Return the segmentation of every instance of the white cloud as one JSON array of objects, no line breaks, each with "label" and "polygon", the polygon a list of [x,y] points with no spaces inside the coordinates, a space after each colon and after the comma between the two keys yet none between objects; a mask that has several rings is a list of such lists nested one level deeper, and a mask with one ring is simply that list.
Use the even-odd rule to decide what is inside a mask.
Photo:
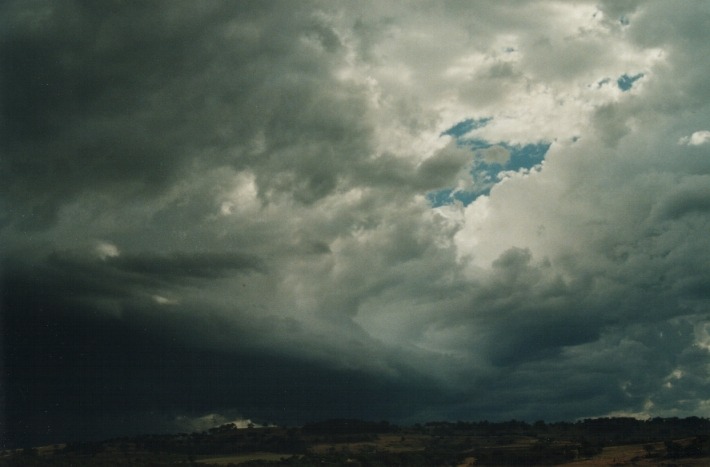
[{"label": "white cloud", "polygon": [[697,131],[688,136],[681,137],[678,142],[679,145],[698,146],[710,143],[710,131],[704,130],[702,131]]},{"label": "white cloud", "polygon": [[156,303],[160,305],[175,305],[179,304],[179,301],[175,299],[169,298],[159,295],[153,295],[152,297],[155,302]]},{"label": "white cloud", "polygon": [[117,246],[111,243],[107,242],[99,242],[95,248],[95,252],[100,259],[104,260],[108,258],[118,257],[121,254]]}]

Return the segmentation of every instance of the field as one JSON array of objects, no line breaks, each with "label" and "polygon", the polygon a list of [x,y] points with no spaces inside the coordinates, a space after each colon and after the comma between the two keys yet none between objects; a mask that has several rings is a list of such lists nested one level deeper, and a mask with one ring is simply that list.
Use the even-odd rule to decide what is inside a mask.
[{"label": "field", "polygon": [[583,467],[626,466],[636,466],[640,467],[649,466],[683,467],[688,466],[710,466],[710,456],[691,457],[670,459],[660,453],[665,453],[663,443],[655,443],[654,446],[658,457],[648,457],[648,453],[642,444],[637,444],[607,447],[598,455],[590,459],[579,460],[567,463],[559,464],[563,467]]},{"label": "field", "polygon": [[313,466],[388,466],[516,466],[557,465],[569,467],[598,466],[710,466],[710,422],[704,419],[687,419],[655,419],[651,422],[628,419],[597,419],[580,422],[547,424],[538,421],[533,425],[516,421],[498,423],[480,422],[435,422],[407,427],[400,427],[384,422],[370,422],[355,420],[331,420],[292,428],[276,427],[238,429],[232,424],[198,433],[167,435],[148,435],[88,443],[71,443],[8,451],[0,453],[0,466],[194,466],[277,466],[290,465]]},{"label": "field", "polygon": [[216,465],[220,466],[229,465],[236,465],[259,461],[260,462],[278,462],[282,459],[292,456],[292,453],[285,453],[281,454],[277,453],[261,452],[254,452],[227,456],[207,456],[196,459],[195,463],[203,465]]}]

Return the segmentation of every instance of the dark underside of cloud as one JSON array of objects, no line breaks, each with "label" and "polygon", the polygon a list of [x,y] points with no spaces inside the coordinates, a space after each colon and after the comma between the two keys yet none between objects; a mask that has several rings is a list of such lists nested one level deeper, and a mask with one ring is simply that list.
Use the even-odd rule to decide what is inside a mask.
[{"label": "dark underside of cloud", "polygon": [[185,428],[178,421],[214,413],[238,418],[246,416],[264,423],[297,424],[332,417],[402,420],[423,405],[443,403],[447,398],[432,382],[414,374],[402,375],[397,379],[377,377],[362,371],[337,369],[293,356],[241,348],[238,342],[230,349],[216,349],[178,339],[191,330],[204,326],[203,318],[183,317],[172,322],[169,331],[160,319],[149,320],[137,313],[129,313],[121,319],[96,313],[66,299],[66,288],[57,289],[50,283],[39,283],[36,277],[17,276],[5,282],[2,298],[4,424],[3,444],[8,447],[55,443],[73,440],[100,439],[134,433],[175,432]]}]

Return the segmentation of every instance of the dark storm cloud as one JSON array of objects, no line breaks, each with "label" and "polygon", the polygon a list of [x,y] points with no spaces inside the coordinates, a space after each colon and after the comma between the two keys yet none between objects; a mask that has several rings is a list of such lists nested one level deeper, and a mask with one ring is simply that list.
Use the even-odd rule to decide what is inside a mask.
[{"label": "dark storm cloud", "polygon": [[110,2],[100,9],[97,4],[63,2],[34,5],[12,2],[4,6],[6,18],[0,55],[2,62],[2,125],[3,175],[13,207],[13,220],[22,219],[25,225],[45,225],[53,220],[56,210],[65,201],[87,190],[94,190],[124,182],[135,183],[134,190],[149,192],[162,187],[181,167],[186,153],[179,146],[188,143],[179,127],[186,113],[158,108],[165,103],[151,101],[160,88],[171,86],[179,75],[191,67],[204,67],[204,56],[190,51],[190,46],[199,40],[196,28],[186,28],[178,35],[161,16],[159,8]]},{"label": "dark storm cloud", "polygon": [[513,247],[494,261],[492,274],[482,281],[467,285],[462,291],[466,299],[435,322],[442,337],[442,344],[450,346],[452,351],[469,353],[473,359],[481,359],[497,369],[506,369],[514,373],[532,362],[559,360],[565,348],[583,345],[597,340],[612,320],[605,310],[610,301],[600,298],[589,282],[567,282],[545,262],[533,262],[530,251]]},{"label": "dark storm cloud", "polygon": [[664,218],[675,219],[694,213],[701,215],[710,211],[710,187],[708,184],[710,178],[704,176],[700,176],[689,179],[683,185],[679,186],[660,203],[658,207],[658,214]]},{"label": "dark storm cloud", "polygon": [[[58,306],[54,300],[32,300],[7,291],[3,295],[3,306],[23,304],[23,312],[3,315],[6,415],[5,428],[9,433],[3,444],[8,447],[76,439],[97,439],[137,432],[176,431],[180,428],[176,420],[180,416],[199,416],[214,410],[237,410],[263,422],[278,420],[282,423],[301,423],[321,417],[401,417],[403,408],[417,398],[417,393],[430,384],[413,376],[407,380],[385,380],[362,372],[330,369],[294,358],[235,350],[229,352],[197,348],[174,342],[158,322],[133,321],[107,316],[81,316],[69,307]],[[343,400],[352,401],[347,407],[342,404]]]},{"label": "dark storm cloud", "polygon": [[179,253],[168,256],[152,256],[148,254],[128,256],[122,256],[106,259],[107,264],[123,271],[142,275],[159,277],[167,279],[185,277],[210,278],[220,277],[229,271],[239,270],[258,271],[261,263],[254,257],[243,254],[223,252],[225,253],[193,253],[189,254]]},{"label": "dark storm cloud", "polygon": [[[194,282],[198,280],[214,279],[236,273],[258,272],[262,266],[259,260],[249,255],[234,253],[176,253],[172,255],[152,255],[148,254],[100,259],[96,257],[88,257],[70,253],[54,252],[45,259],[29,264],[15,257],[3,258],[3,276],[8,288],[18,288],[22,290],[44,290],[51,294],[57,294],[56,299],[60,301],[71,300],[83,297],[108,297],[123,298],[132,296],[138,293],[145,293],[156,287],[168,287]],[[19,285],[12,283],[19,276],[31,282]]]},{"label": "dark storm cloud", "polygon": [[[330,62],[316,54],[333,55],[339,50],[338,38],[329,28],[299,10],[283,11],[279,4],[257,2],[160,4],[57,2],[30,5],[16,2],[6,4],[0,54],[3,77],[1,82],[3,174],[10,221],[19,221],[24,226],[47,227],[62,204],[88,192],[143,196],[161,192],[194,161],[195,149],[213,154],[200,162],[209,165],[232,164],[238,168],[254,167],[262,194],[273,190],[294,192],[297,199],[309,203],[331,192],[337,184],[339,167],[349,159],[340,157],[344,152],[355,158],[366,155],[359,134],[369,131],[359,118],[362,105],[355,95],[322,80]],[[231,149],[231,156],[217,155],[211,148]]]},{"label": "dark storm cloud", "polygon": [[[342,415],[405,420],[487,418],[561,419],[620,413],[644,415],[708,415],[708,252],[707,62],[696,57],[707,46],[704,7],[645,3],[542,2],[414,3],[405,8],[395,2],[4,2],[0,10],[0,135],[2,307],[8,414],[13,440],[60,442],[69,437],[172,429],[176,420],[216,413],[289,422]],[[550,141],[544,161],[532,171],[516,166],[486,178],[486,192],[470,203],[431,207],[425,194],[441,188],[466,190],[480,182],[470,171],[477,154],[455,143],[445,129],[486,116],[486,124],[475,127],[476,136],[509,149]],[[627,92],[599,83],[632,72],[644,74]]]},{"label": "dark storm cloud", "polygon": [[[432,394],[424,398],[432,404],[446,400],[433,382],[404,367],[397,378],[382,378],[357,369],[340,369],[269,349],[268,341],[254,347],[253,338],[232,321],[204,309],[191,309],[189,305],[167,313],[157,304],[130,298],[147,287],[185,277],[214,277],[215,260],[209,262],[209,272],[192,266],[206,264],[200,260],[178,260],[178,272],[166,262],[146,269],[144,263],[130,259],[117,264],[66,259],[55,256],[30,268],[3,262],[2,317],[4,367],[5,443],[7,447],[81,439],[97,439],[129,433],[179,430],[178,416],[195,417],[214,410],[237,411],[259,420],[293,424],[325,417],[404,417],[412,404],[420,404],[422,390]],[[121,298],[120,314],[101,311],[100,301]],[[243,266],[245,261],[241,258],[223,260],[225,269]]]}]

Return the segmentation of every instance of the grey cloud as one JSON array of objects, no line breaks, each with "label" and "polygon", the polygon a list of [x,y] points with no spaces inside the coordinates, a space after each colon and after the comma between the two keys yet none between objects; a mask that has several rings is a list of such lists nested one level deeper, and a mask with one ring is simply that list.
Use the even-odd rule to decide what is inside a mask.
[{"label": "grey cloud", "polygon": [[497,62],[473,76],[469,83],[461,88],[461,98],[475,105],[493,105],[514,90],[516,86],[522,85],[525,81],[525,76],[518,70],[515,64],[504,62]]},{"label": "grey cloud", "polygon": [[385,17],[372,20],[365,18],[359,18],[355,20],[352,28],[357,38],[357,50],[360,57],[367,62],[376,62],[378,58],[373,49],[379,43],[387,38],[388,29],[396,25],[396,20],[391,17]]},{"label": "grey cloud", "polygon": [[222,253],[192,253],[188,254],[178,253],[167,256],[157,256],[149,254],[113,257],[105,260],[108,265],[127,272],[159,277],[170,278],[175,277],[214,278],[222,275],[229,271],[259,271],[262,267],[262,262],[253,256],[236,253],[220,252]]},{"label": "grey cloud", "polygon": [[676,219],[685,215],[695,213],[702,214],[710,210],[710,180],[705,176],[696,176],[683,180],[683,184],[679,186],[664,199],[663,199],[658,207],[658,214],[663,218]]},{"label": "grey cloud", "polygon": [[533,262],[530,251],[514,248],[503,253],[493,264],[493,274],[481,282],[470,286],[468,292],[469,299],[465,308],[457,312],[456,319],[447,325],[454,327],[462,327],[469,330],[470,344],[461,343],[461,351],[470,345],[470,351],[486,357],[495,367],[518,366],[525,362],[552,359],[567,347],[580,345],[597,340],[609,318],[602,313],[590,297],[594,293],[586,283],[566,283],[558,273],[547,263]]},{"label": "grey cloud", "polygon": [[[423,418],[563,419],[615,413],[707,415],[708,308],[707,147],[679,145],[677,140],[707,126],[706,63],[695,56],[706,45],[702,6],[669,7],[661,3],[601,4],[606,23],[591,17],[596,4],[507,3],[367,4],[253,2],[116,4],[6,2],[2,9],[2,217],[2,320],[10,339],[6,345],[13,430],[53,442],[65,442],[58,430],[48,439],[40,430],[78,416],[68,433],[85,433],[122,413],[129,413],[115,433],[174,426],[175,418],[225,412],[292,423],[319,416]],[[556,138],[539,170],[509,174],[467,207],[428,205],[427,191],[469,183],[473,152],[440,135],[459,120],[491,115],[491,124],[476,130],[483,139],[513,143]],[[603,78],[619,76],[627,67],[645,74],[629,92],[593,85]],[[141,404],[132,412],[125,404],[136,397]],[[618,24],[619,14],[631,17],[628,25]],[[563,38],[568,24],[582,25]],[[44,378],[35,368],[54,368]]]},{"label": "grey cloud", "polygon": [[604,0],[598,3],[601,10],[607,18],[604,18],[611,22],[618,22],[622,16],[631,16],[638,8],[641,2],[634,0],[622,2],[619,2]]},{"label": "grey cloud", "polygon": [[[24,219],[23,225],[48,226],[61,204],[84,193],[107,192],[116,196],[144,196],[162,192],[191,166],[196,149],[229,148],[234,156],[205,160],[214,165],[228,163],[255,171],[262,194],[273,190],[290,193],[308,204],[332,192],[349,161],[366,155],[369,147],[362,141],[369,128],[358,117],[363,113],[357,90],[337,85],[329,77],[329,67],[338,48],[337,34],[302,11],[282,12],[276,4],[242,3],[238,4],[171,5],[169,16],[162,4],[142,5],[139,10],[114,3],[108,10],[69,2],[49,4],[45,10],[14,4],[5,7],[13,21],[5,30],[2,55],[4,61],[3,102],[4,177],[11,202],[19,206],[13,219]],[[261,133],[265,144],[255,152],[242,150]],[[41,30],[22,19],[34,14],[41,18]],[[322,57],[308,46],[308,40],[323,45]]]},{"label": "grey cloud", "polygon": [[[670,43],[678,46],[696,44],[707,38],[708,31],[703,25],[710,13],[707,6],[700,2],[694,5],[692,10],[680,9],[675,9],[663,2],[653,2],[649,4],[637,3],[637,15],[639,20],[643,22],[644,27],[632,24],[631,31],[634,39],[656,45],[664,43]],[[698,50],[686,50],[691,54],[695,54]],[[611,5],[605,4],[606,9]],[[672,29],[673,33],[669,34]]]},{"label": "grey cloud", "polygon": [[607,104],[597,109],[593,117],[593,121],[605,143],[613,147],[622,138],[629,133],[630,129],[628,125],[629,116],[625,114],[623,110],[616,104]]},{"label": "grey cloud", "polygon": [[587,74],[599,63],[605,61],[605,55],[611,53],[602,41],[597,40],[594,36],[585,34],[583,30],[574,36],[561,39],[553,39],[547,36],[531,37],[530,44],[523,44],[524,64],[525,68],[531,70],[536,76],[541,78],[545,81],[555,80],[574,79]]},{"label": "grey cloud", "polygon": [[425,193],[430,190],[456,186],[458,181],[470,179],[469,169],[475,156],[470,150],[456,146],[456,142],[452,141],[429,157],[418,165],[410,161],[389,153],[382,154],[375,158],[370,158],[363,161],[356,166],[354,180],[356,184],[373,186],[389,191],[394,187],[401,195],[408,196]]},{"label": "grey cloud", "polygon": [[[12,201],[19,205],[18,213],[29,225],[51,221],[59,205],[65,200],[87,190],[96,190],[106,184],[122,183],[132,191],[147,192],[164,185],[180,168],[185,156],[179,148],[185,141],[175,127],[179,126],[180,112],[157,112],[151,100],[162,86],[171,86],[177,76],[191,66],[205,66],[201,57],[188,49],[197,39],[195,29],[176,36],[160,15],[160,10],[145,6],[140,11],[114,4],[107,10],[70,2],[47,4],[44,9],[15,3],[6,4],[5,10],[17,21],[4,29],[3,52],[3,126],[4,176]],[[38,24],[32,24],[29,19],[34,15]],[[154,138],[153,132],[160,132],[160,138]]]},{"label": "grey cloud", "polygon": [[[101,259],[70,252],[55,252],[29,265],[18,257],[5,257],[3,274],[7,281],[15,276],[27,278],[34,276],[35,287],[47,289],[58,302],[71,302],[104,303],[129,304],[147,300],[152,294],[161,293],[165,290],[174,290],[178,287],[236,274],[244,274],[262,271],[263,266],[260,260],[250,255],[235,253],[200,253],[164,255],[131,255]],[[7,284],[3,287],[12,287]]]},{"label": "grey cloud", "polygon": [[[691,10],[675,9],[661,1],[642,5],[635,15],[639,23],[632,23],[629,27],[630,39],[645,47],[662,47],[671,66],[656,70],[657,79],[643,85],[652,88],[645,105],[667,113],[671,112],[680,114],[691,109],[698,117],[706,112],[698,111],[705,106],[705,97],[710,95],[710,88],[704,76],[708,73],[708,66],[705,61],[699,60],[700,46],[708,40],[708,29],[703,26],[710,15],[705,4],[697,3]],[[685,70],[676,74],[675,70]]]},{"label": "grey cloud", "polygon": [[[560,418],[575,418],[580,409],[590,416],[609,415],[611,407],[625,407],[619,414],[645,414],[649,409],[669,416],[696,411],[696,391],[707,384],[703,376],[704,372],[693,365],[707,359],[707,351],[692,350],[692,325],[683,319],[657,323],[652,326],[635,325],[628,327],[607,326],[596,338],[559,347],[556,352],[538,353],[532,357],[500,362],[506,364],[505,369],[480,382],[487,390],[479,392],[471,392],[470,399],[457,408],[458,412],[471,411],[482,417],[505,419],[534,419],[537,415],[554,413]],[[537,345],[532,339],[519,349],[517,353],[536,352]],[[683,407],[678,406],[677,401],[687,397],[688,403]],[[527,389],[524,393],[515,390],[523,384]],[[668,376],[679,370],[679,377]],[[552,329],[563,333],[565,329]]]},{"label": "grey cloud", "polygon": [[439,188],[448,186],[455,185],[457,176],[462,176],[461,172],[470,169],[473,157],[471,152],[463,148],[457,147],[455,141],[451,143],[423,162],[417,169],[417,173],[419,181],[418,186],[425,189]]},{"label": "grey cloud", "polygon": [[[185,428],[176,423],[178,417],[203,415],[207,413],[249,413],[251,417],[262,422],[277,421],[291,425],[329,416],[398,417],[408,402],[418,400],[417,392],[434,388],[432,383],[413,375],[398,380],[377,378],[360,371],[334,370],[300,359],[241,349],[233,344],[229,350],[199,347],[174,340],[175,335],[168,326],[176,324],[164,316],[149,321],[130,314],[119,319],[114,316],[76,313],[76,305],[63,303],[50,294],[29,297],[20,289],[4,289],[2,295],[3,313],[4,395],[11,403],[5,412],[4,427],[10,430],[4,440],[7,446],[54,443],[58,440],[109,438],[132,433],[176,432]],[[204,316],[197,319],[193,315],[182,324],[198,331],[204,324]],[[340,400],[362,401],[362,405],[343,407]],[[13,307],[18,303],[24,304],[21,312]],[[37,368],[42,368],[41,379],[36,376]],[[210,335],[215,336],[217,329],[212,329]]]}]

